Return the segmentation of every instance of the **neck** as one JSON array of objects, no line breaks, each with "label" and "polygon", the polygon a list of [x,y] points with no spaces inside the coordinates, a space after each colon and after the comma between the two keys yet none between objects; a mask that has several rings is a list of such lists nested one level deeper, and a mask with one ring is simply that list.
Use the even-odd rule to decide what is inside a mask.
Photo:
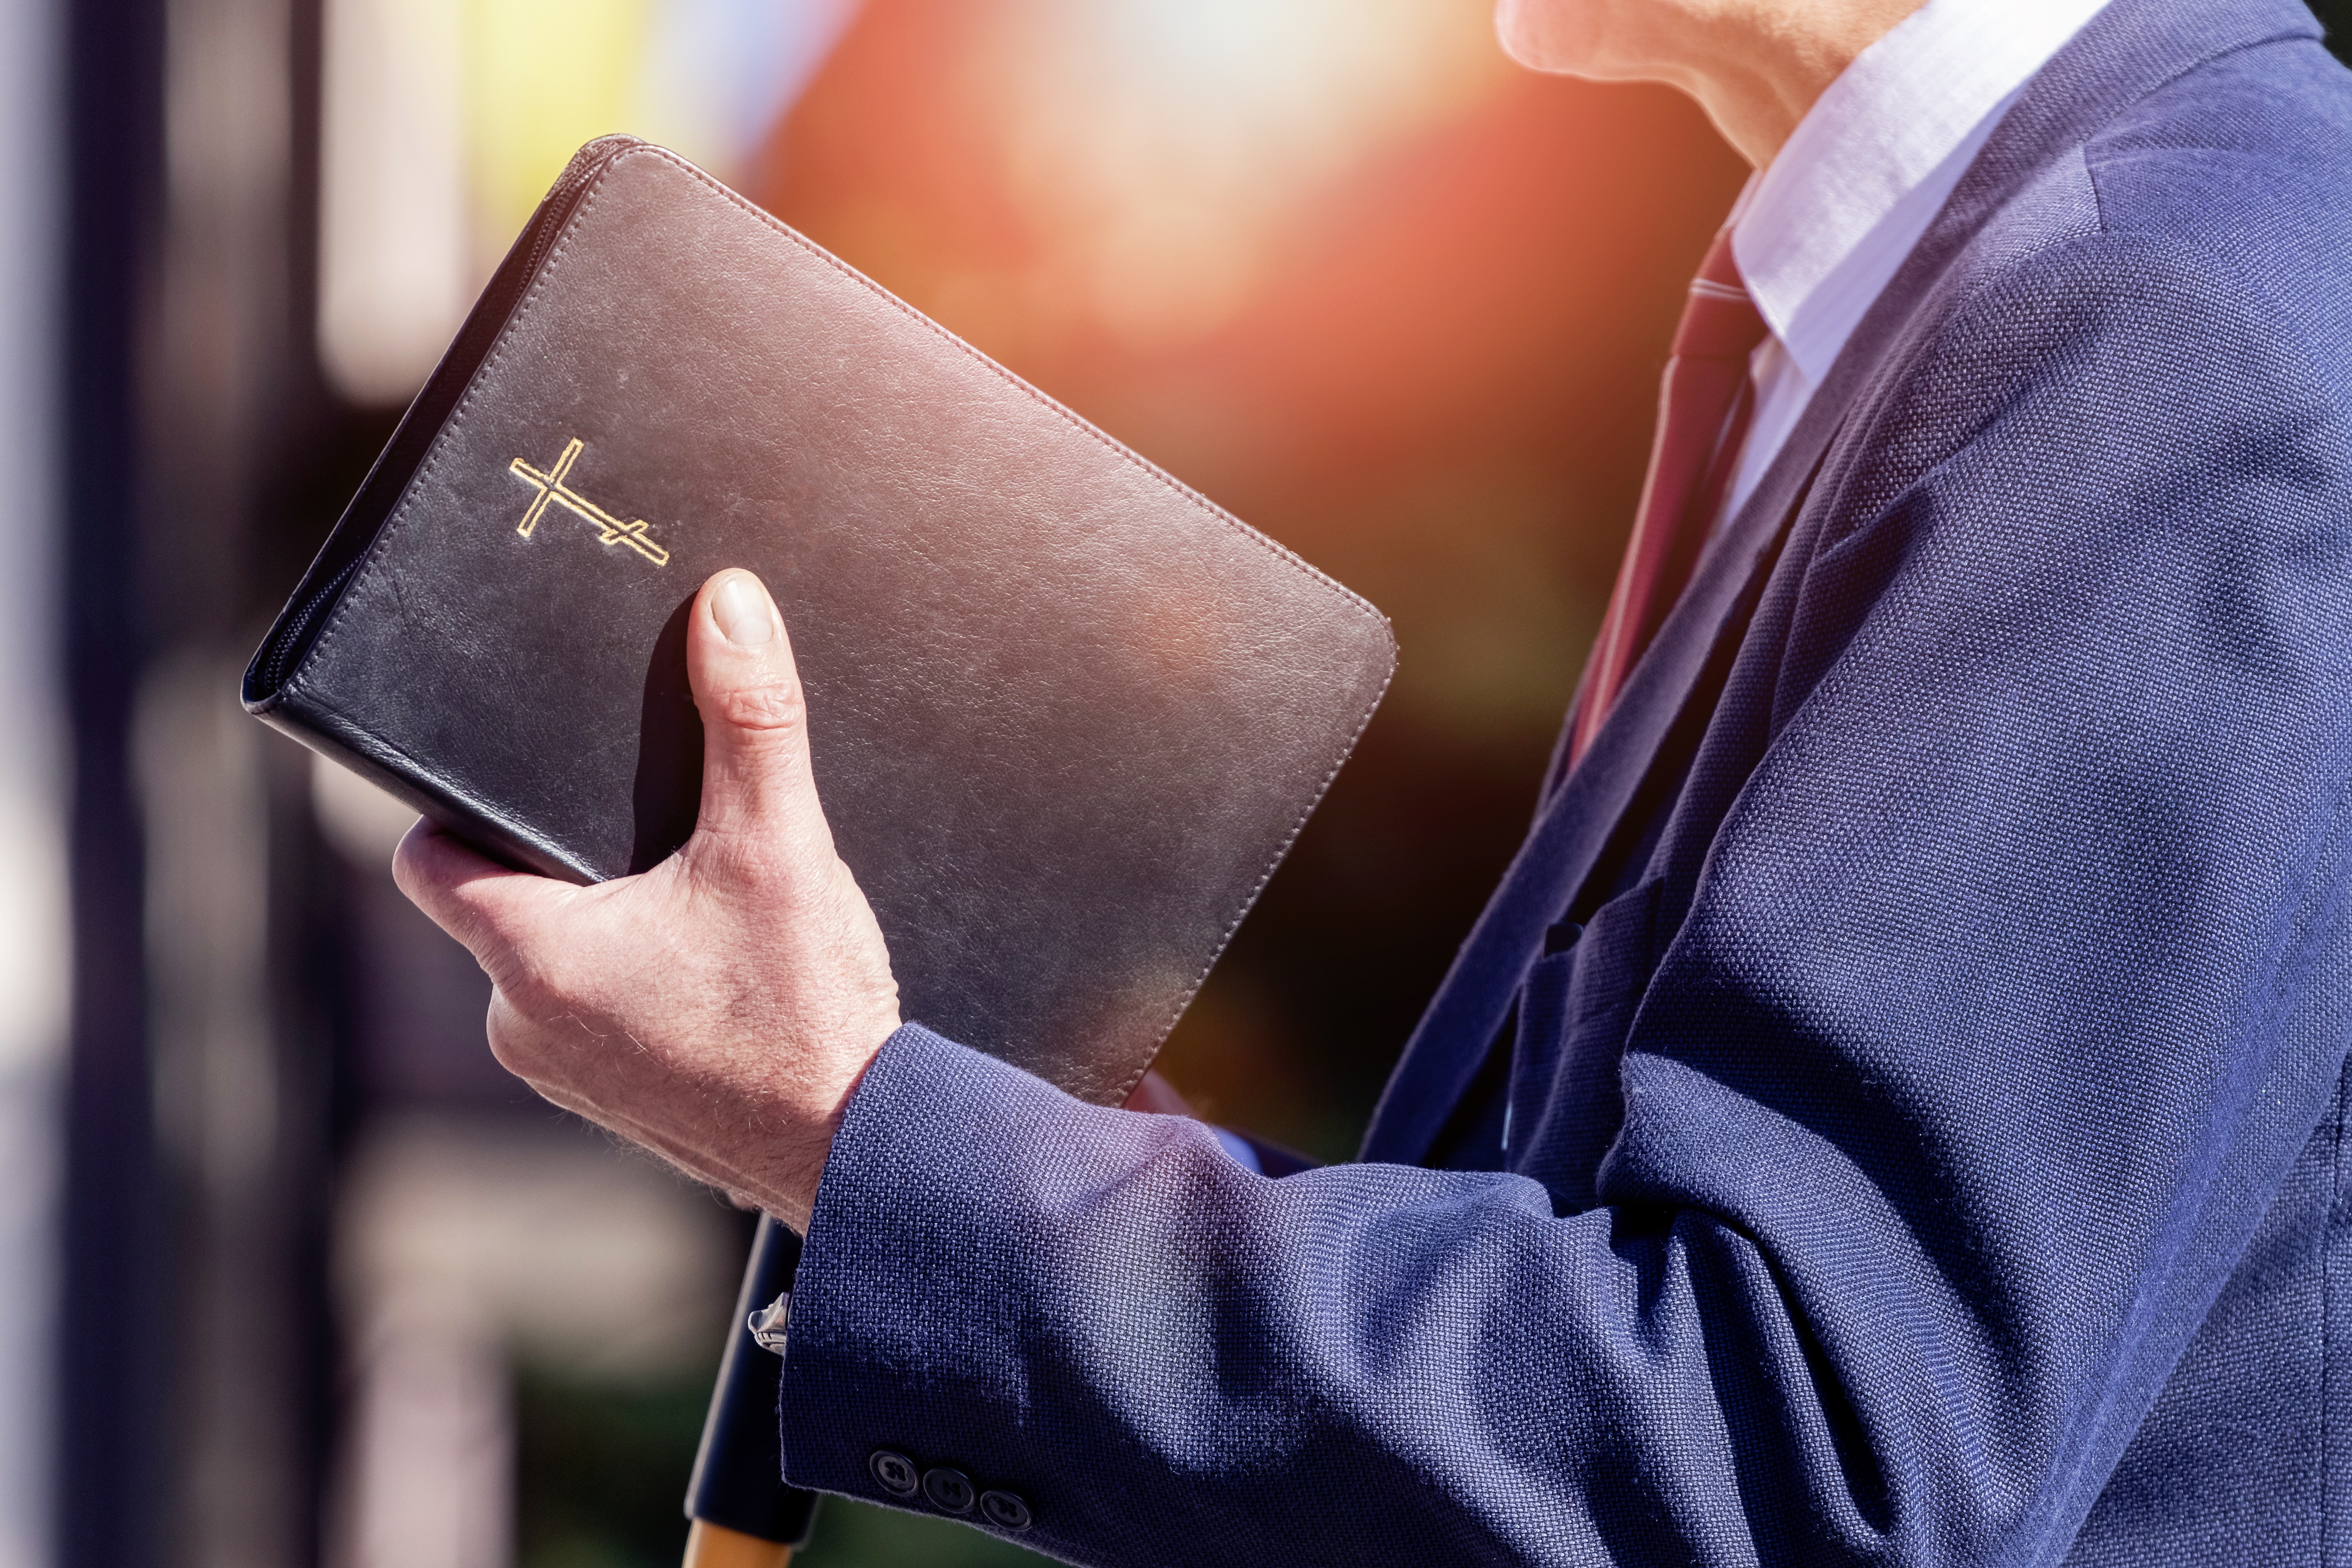
[{"label": "neck", "polygon": [[1822,93],[1864,50],[1921,6],[1925,0],[1584,0],[1571,6],[1555,0],[1501,0],[1497,22],[1507,48],[1520,61],[1536,68],[1604,80],[1656,80],[1675,86],[1696,98],[1730,144],[1755,168],[1768,167]]}]

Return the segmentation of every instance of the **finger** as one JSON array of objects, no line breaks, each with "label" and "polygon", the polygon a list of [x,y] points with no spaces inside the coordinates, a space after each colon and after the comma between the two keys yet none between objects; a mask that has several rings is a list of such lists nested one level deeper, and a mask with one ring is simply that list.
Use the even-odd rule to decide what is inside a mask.
[{"label": "finger", "polygon": [[553,907],[577,890],[551,879],[513,870],[488,859],[430,821],[421,818],[403,839],[394,858],[394,876],[400,889],[429,917],[470,951],[494,980],[512,972],[519,953],[528,949]]},{"label": "finger", "polygon": [[688,649],[689,677],[704,729],[705,759],[698,835],[756,838],[763,848],[830,857],[831,847],[811,778],[803,691],[783,623],[763,584],[751,572],[731,569],[714,574],[701,589],[690,623]]}]

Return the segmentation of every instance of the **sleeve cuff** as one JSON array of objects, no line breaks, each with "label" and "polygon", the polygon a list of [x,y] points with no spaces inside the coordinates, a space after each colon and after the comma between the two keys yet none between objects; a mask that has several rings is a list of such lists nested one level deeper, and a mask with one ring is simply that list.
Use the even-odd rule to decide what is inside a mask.
[{"label": "sleeve cuff", "polygon": [[[1181,1142],[1205,1180],[1252,1181],[1205,1126],[1178,1118],[1121,1112],[1079,1102],[1032,1075],[908,1023],[887,1040],[852,1097],[820,1183],[796,1279],[780,1399],[784,1468],[793,1484],[921,1511],[950,1512],[1001,1534],[1013,1534],[978,1504],[990,1490],[1013,1495],[1045,1525],[1052,1521],[1051,1498],[1035,1495],[1048,1477],[1028,1475],[1003,1421],[1023,1422],[1024,1364],[1032,1334],[1019,1214],[1086,1199],[1071,1190],[1108,1154],[1151,1160],[1157,1145]],[[934,1468],[969,1479],[973,1507],[944,1510],[921,1487]]]}]

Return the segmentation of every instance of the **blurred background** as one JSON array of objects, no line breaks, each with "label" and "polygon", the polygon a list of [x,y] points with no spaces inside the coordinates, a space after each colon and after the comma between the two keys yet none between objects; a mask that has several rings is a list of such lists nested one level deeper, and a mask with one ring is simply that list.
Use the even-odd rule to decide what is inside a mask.
[{"label": "blurred background", "polygon": [[[537,197],[580,142],[618,129],[667,142],[1389,612],[1403,648],[1399,681],[1362,746],[1169,1046],[1164,1067],[1207,1113],[1329,1159],[1349,1154],[1392,1058],[1528,817],[1543,759],[1596,623],[1639,483],[1657,374],[1686,278],[1743,175],[1693,109],[1665,92],[1533,78],[1503,62],[1480,0],[0,0],[0,1568],[620,1568],[677,1562],[683,1488],[750,1228],[744,1215],[520,1090],[480,1043],[487,984],[394,889],[384,867],[407,814],[243,716],[235,691],[244,661]],[[804,1560],[818,1568],[1025,1560],[961,1528],[833,1502]]]}]

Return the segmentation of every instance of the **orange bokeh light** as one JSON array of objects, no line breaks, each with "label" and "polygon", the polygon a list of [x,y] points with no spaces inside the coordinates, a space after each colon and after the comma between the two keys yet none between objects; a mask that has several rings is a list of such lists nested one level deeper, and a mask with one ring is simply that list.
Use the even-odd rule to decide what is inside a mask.
[{"label": "orange bokeh light", "polygon": [[1336,1152],[1525,823],[1545,753],[1590,642],[1638,489],[1664,356],[1685,280],[1745,173],[1689,104],[1660,89],[1601,88],[1519,71],[1498,55],[1484,0],[872,0],[765,151],[748,188],[782,216],[1066,404],[1370,597],[1394,619],[1402,650],[1397,685],[1346,774],[1170,1047],[1180,1081],[1244,1112],[1249,1124]]}]

